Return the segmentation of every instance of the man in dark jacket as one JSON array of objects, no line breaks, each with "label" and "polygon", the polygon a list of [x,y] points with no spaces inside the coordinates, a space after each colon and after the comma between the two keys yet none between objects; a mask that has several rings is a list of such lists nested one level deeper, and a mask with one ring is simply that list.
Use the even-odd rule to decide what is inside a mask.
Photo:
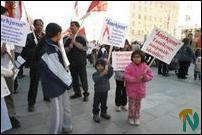
[{"label": "man in dark jacket", "polygon": [[[37,62],[35,56],[35,48],[40,40],[44,37],[43,28],[43,21],[41,19],[37,19],[33,21],[35,22],[34,23],[35,31],[34,30],[35,35],[32,33],[28,34],[27,38],[26,45],[22,52],[22,58],[23,56],[26,60],[25,66],[30,68],[30,83],[28,95],[28,110],[29,112],[33,112],[34,110],[34,106],[36,102],[36,98],[38,89],[39,79],[39,69],[37,67]],[[48,100],[45,96],[44,99],[44,100]]]},{"label": "man in dark jacket", "polygon": [[87,42],[85,38],[78,34],[78,31],[80,27],[79,23],[75,21],[74,20],[71,24],[70,29],[71,29],[71,33],[70,37],[67,37],[64,42],[64,46],[67,54],[67,56],[70,62],[70,68],[73,79],[73,87],[75,94],[71,96],[71,99],[75,99],[76,98],[81,97],[80,83],[79,80],[81,81],[82,87],[84,91],[83,96],[84,94],[84,98],[83,101],[88,101],[89,92],[88,91],[88,85],[86,68],[87,61],[86,63],[87,57],[87,53],[86,55],[87,47]]}]

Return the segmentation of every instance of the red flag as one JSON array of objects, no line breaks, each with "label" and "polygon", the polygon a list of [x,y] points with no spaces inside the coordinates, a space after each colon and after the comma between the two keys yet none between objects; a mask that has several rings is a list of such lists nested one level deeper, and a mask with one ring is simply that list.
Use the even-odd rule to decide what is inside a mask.
[{"label": "red flag", "polygon": [[87,11],[87,13],[79,20],[82,20],[89,16],[91,12],[98,11],[106,11],[107,9],[107,1],[92,1]]},{"label": "red flag", "polygon": [[11,17],[19,19],[21,19],[22,15],[22,1],[6,1],[5,4],[5,6],[8,10],[8,16]]},{"label": "red flag", "polygon": [[68,28],[66,29],[68,30],[66,30],[62,33],[64,36],[68,36],[69,35],[71,31],[70,27]]},{"label": "red flag", "polygon": [[107,9],[107,1],[92,1],[91,4],[88,9],[87,12],[100,11],[106,11]]},{"label": "red flag", "polygon": [[101,1],[92,1],[87,11],[88,12],[89,12],[95,8],[99,3]]},{"label": "red flag", "polygon": [[85,28],[83,27],[79,29],[78,34],[78,35],[82,36],[86,38],[86,35]]},{"label": "red flag", "polygon": [[[85,29],[86,28],[82,27],[80,29],[79,27],[78,34],[79,35],[85,37],[86,37],[86,34]],[[62,33],[65,37],[66,36],[70,35],[71,31],[70,26],[67,30]]]}]

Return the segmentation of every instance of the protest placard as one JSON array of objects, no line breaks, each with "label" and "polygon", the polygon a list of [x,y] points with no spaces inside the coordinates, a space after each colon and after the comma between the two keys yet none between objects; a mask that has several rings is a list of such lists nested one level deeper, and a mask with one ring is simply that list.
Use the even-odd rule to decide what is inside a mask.
[{"label": "protest placard", "polygon": [[112,66],[114,69],[114,71],[124,71],[126,66],[130,63],[131,63],[131,57],[132,51],[124,51],[122,52],[112,52]]},{"label": "protest placard", "polygon": [[[10,92],[7,86],[8,85],[1,85],[1,98],[5,97],[11,94],[10,93]],[[1,77],[1,84],[6,84],[5,78]]]},{"label": "protest placard", "polygon": [[109,18],[105,18],[104,21],[104,23],[103,28],[101,33],[100,42],[103,44],[112,45],[110,46],[122,47],[123,49],[125,41],[126,37],[127,31],[128,26],[124,24],[113,20]]},{"label": "protest placard", "polygon": [[170,64],[170,63],[177,52],[181,47],[183,42],[179,41],[167,33],[155,27],[148,38],[147,39],[143,46],[141,50],[150,55],[168,64]]},{"label": "protest placard", "polygon": [[15,61],[15,64],[17,68],[20,68],[21,65],[25,63],[25,59],[23,58],[21,58],[23,57],[19,55]]},{"label": "protest placard", "polygon": [[23,47],[25,46],[25,44],[28,32],[29,32],[29,28],[27,23],[24,22],[17,19],[12,18],[2,15],[1,16],[1,44],[3,43],[10,44]]}]

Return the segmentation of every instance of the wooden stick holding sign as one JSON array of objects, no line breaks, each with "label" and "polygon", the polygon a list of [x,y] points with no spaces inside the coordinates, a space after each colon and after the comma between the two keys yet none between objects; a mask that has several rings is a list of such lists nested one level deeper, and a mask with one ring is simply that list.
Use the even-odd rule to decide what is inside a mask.
[{"label": "wooden stick holding sign", "polygon": [[149,64],[149,68],[155,60],[155,58],[154,56],[152,60]]},{"label": "wooden stick holding sign", "polygon": [[108,53],[107,63],[109,63],[105,66],[105,70],[106,68],[107,70],[110,63],[110,60],[112,52],[113,46],[110,46],[109,55]]},{"label": "wooden stick holding sign", "polygon": [[113,46],[110,46],[109,54],[108,55],[108,59],[107,59],[109,63],[111,57]]}]

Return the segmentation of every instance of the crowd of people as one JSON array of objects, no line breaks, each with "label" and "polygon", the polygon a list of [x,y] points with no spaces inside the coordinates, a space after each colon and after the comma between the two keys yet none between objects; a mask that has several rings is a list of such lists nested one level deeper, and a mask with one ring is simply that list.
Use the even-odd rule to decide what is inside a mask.
[{"label": "crowd of people", "polygon": [[[12,128],[18,128],[22,125],[16,117],[13,95],[15,89],[16,92],[18,84],[17,79],[22,78],[23,76],[23,66],[30,69],[30,82],[27,100],[28,112],[34,112],[36,101],[39,81],[41,82],[43,93],[44,101],[51,103],[51,116],[49,132],[53,134],[66,133],[70,133],[73,129],[72,125],[71,106],[70,99],[75,99],[83,96],[83,102],[89,102],[89,91],[86,66],[87,64],[87,58],[94,67],[96,71],[92,74],[92,79],[94,83],[94,91],[92,111],[93,116],[92,118],[96,123],[100,123],[101,121],[100,117],[109,120],[112,116],[107,112],[108,106],[107,107],[108,92],[110,89],[110,79],[113,75],[116,82],[115,103],[117,112],[120,112],[121,110],[128,111],[128,120],[131,125],[140,125],[141,100],[146,97],[146,83],[153,78],[154,74],[149,65],[147,60],[149,56],[145,55],[141,50],[141,44],[135,42],[131,46],[127,39],[125,42],[124,48],[113,47],[113,51],[133,51],[131,58],[131,63],[126,67],[124,71],[114,71],[111,65],[111,60],[108,61],[110,45],[100,45],[94,41],[92,43],[93,47],[91,47],[84,36],[78,34],[78,31],[81,25],[76,21],[72,21],[70,25],[71,32],[68,36],[62,37],[62,27],[55,23],[49,23],[45,29],[45,33],[43,32],[44,24],[42,19],[34,19],[34,25],[35,29],[34,32],[28,34],[26,44],[22,51],[16,53],[16,54],[21,56],[26,60],[25,64],[21,65],[21,71],[16,78],[13,77],[15,73],[15,65],[13,62],[16,58],[15,54],[15,48],[13,45],[3,44],[1,46],[1,90],[5,89],[10,92],[1,98],[1,133]],[[198,42],[202,39],[197,39],[197,42],[194,41],[189,37],[182,40],[183,45],[175,57],[179,66],[177,74],[179,79],[186,79],[186,75],[191,62],[195,63],[194,79],[201,78],[201,43]],[[59,41],[63,38],[63,41],[66,55],[70,63],[69,69],[65,69],[64,61],[60,49],[60,45]],[[158,62],[159,68],[158,73],[168,77],[169,65],[168,65],[160,61]],[[1,6],[1,14],[6,15],[7,11],[8,10]],[[197,46],[195,50],[190,46],[195,42]],[[69,95],[71,88],[74,92],[74,95]]]}]

